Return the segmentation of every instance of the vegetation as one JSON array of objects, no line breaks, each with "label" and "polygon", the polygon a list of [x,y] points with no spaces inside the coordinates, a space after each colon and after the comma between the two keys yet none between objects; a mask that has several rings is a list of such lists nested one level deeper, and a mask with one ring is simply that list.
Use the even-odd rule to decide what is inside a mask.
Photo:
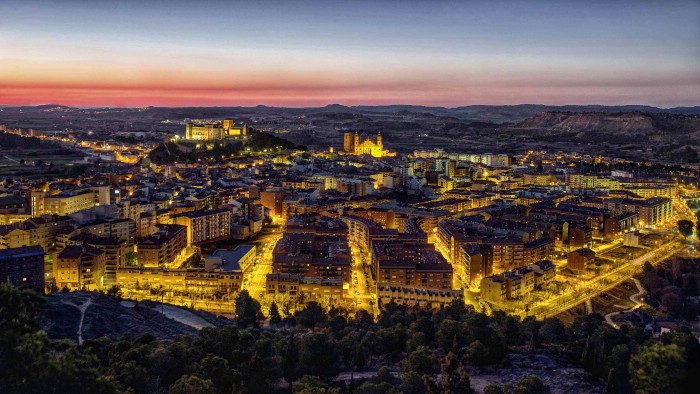
[{"label": "vegetation", "polygon": [[[236,300],[238,324],[202,329],[196,336],[183,336],[171,341],[158,341],[152,337],[86,340],[82,346],[63,340],[49,340],[35,321],[42,304],[42,297],[33,292],[15,289],[3,284],[0,288],[0,393],[200,393],[204,392],[225,393],[342,393],[471,393],[470,378],[465,365],[504,364],[510,348],[521,347],[535,351],[545,348],[566,354],[592,373],[607,380],[609,393],[652,392],[689,392],[697,383],[700,351],[697,340],[686,330],[673,331],[656,340],[637,329],[612,329],[598,314],[583,316],[567,327],[554,318],[539,323],[530,317],[522,321],[498,311],[490,316],[474,312],[458,302],[434,311],[412,310],[390,303],[375,322],[368,313],[361,311],[352,316],[338,308],[327,312],[312,303],[304,310],[279,322],[280,329],[263,329],[256,327],[261,318],[259,306],[245,291]],[[547,393],[550,389],[536,377],[525,377],[507,386],[489,385],[488,393]],[[378,370],[371,379],[352,380],[348,387],[333,380],[339,371]]]},{"label": "vegetation", "polygon": [[35,148],[43,143],[42,142],[41,139],[34,137],[26,137],[18,135],[8,133],[4,132],[0,132],[0,148],[5,149],[11,150],[20,148],[21,149],[28,149]]},{"label": "vegetation", "polygon": [[700,314],[700,302],[693,301],[700,295],[700,260],[677,258],[662,263],[654,267],[645,267],[641,282],[650,294],[650,302],[658,306],[659,312],[667,314],[670,318],[691,320]]},{"label": "vegetation", "polygon": [[677,226],[679,233],[685,237],[691,236],[693,234],[694,224],[692,221],[688,220],[681,220],[677,221]]},{"label": "vegetation", "polygon": [[[163,143],[158,146],[149,153],[148,158],[153,162],[159,164],[172,164],[176,162],[199,162],[208,161],[221,162],[249,152],[262,152],[267,151],[271,152],[292,149],[306,150],[305,146],[298,146],[289,141],[268,133],[258,131],[250,128],[250,132],[245,140],[228,140],[205,143],[186,142],[178,143]],[[206,149],[201,145],[209,145],[212,149]],[[199,149],[196,145],[200,145]]]}]

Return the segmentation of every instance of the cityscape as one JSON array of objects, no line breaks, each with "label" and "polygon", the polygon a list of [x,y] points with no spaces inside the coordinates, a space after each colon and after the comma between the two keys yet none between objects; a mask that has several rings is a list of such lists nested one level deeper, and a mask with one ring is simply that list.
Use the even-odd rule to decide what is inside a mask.
[{"label": "cityscape", "polygon": [[[578,5],[553,2],[436,2],[285,2],[189,5],[175,0],[166,13],[160,1],[95,4],[79,1],[10,3],[0,6],[10,22],[0,26],[0,60],[0,135],[0,392],[18,393],[691,393],[700,381],[700,78],[700,4],[693,1]],[[239,15],[242,43],[188,26],[173,30],[172,23],[207,17],[212,28],[236,21],[216,12],[217,8]],[[82,26],[59,23],[53,16],[107,17],[101,29],[91,21]],[[33,33],[17,23],[32,17],[46,26]],[[661,51],[665,61],[654,63],[641,45]],[[141,22],[162,12],[163,19],[148,27]],[[495,49],[512,53],[500,66]],[[422,51],[437,63],[408,57]],[[467,37],[482,37],[484,45],[460,40]],[[645,24],[656,29],[658,36],[646,37]],[[561,47],[579,41],[580,53]],[[136,61],[126,55],[153,53]]]}]

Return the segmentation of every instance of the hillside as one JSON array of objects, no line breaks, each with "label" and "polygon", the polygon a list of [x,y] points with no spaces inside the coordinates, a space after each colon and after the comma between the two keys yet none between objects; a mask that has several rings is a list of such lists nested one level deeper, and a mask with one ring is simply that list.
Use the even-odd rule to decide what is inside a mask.
[{"label": "hillside", "polygon": [[[194,328],[170,319],[143,303],[136,308],[125,305],[114,299],[99,293],[87,292],[59,293],[48,296],[44,310],[39,318],[39,322],[50,338],[59,339],[89,340],[105,336],[115,340],[127,335],[132,338],[137,338],[147,334],[159,339],[171,339],[182,334],[193,334],[197,332]],[[81,306],[84,306],[84,316],[81,330]]]},{"label": "hillside", "polygon": [[669,133],[680,134],[700,131],[700,116],[694,115],[682,115],[662,113],[636,112],[605,113],[601,112],[555,112],[551,111],[541,113],[518,123],[515,127],[552,131],[584,133],[589,132],[600,132],[628,134],[648,134]]},{"label": "hillside", "polygon": [[549,141],[554,140],[593,144],[609,147],[627,144],[626,150],[643,151],[652,154],[654,159],[664,159],[673,162],[697,162],[700,145],[700,116],[650,112],[621,112],[615,113],[593,112],[550,112],[540,113],[514,125],[512,129],[514,133]]}]

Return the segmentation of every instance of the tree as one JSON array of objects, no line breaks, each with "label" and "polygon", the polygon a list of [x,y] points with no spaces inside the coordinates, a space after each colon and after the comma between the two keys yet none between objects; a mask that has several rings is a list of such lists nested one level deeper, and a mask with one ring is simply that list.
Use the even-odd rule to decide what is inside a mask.
[{"label": "tree", "polygon": [[421,394],[425,393],[425,389],[422,376],[414,372],[410,372],[402,376],[402,384],[400,387],[402,394]]},{"label": "tree", "polygon": [[318,325],[326,321],[327,316],[325,311],[320,304],[314,301],[310,301],[312,302],[307,303],[306,307],[300,311],[296,312],[295,317],[298,323],[302,326],[306,328],[314,329]]},{"label": "tree", "polygon": [[401,363],[401,372],[402,376],[406,376],[410,373],[415,373],[420,376],[433,373],[435,362],[427,347],[421,346],[405,358]]},{"label": "tree", "polygon": [[125,254],[125,262],[126,266],[136,266],[138,263],[138,255],[136,252],[130,251]]},{"label": "tree", "polygon": [[299,376],[299,372],[300,368],[299,363],[299,341],[292,335],[287,343],[287,347],[285,352],[282,366],[283,378],[289,385],[290,389],[292,388],[292,384]]},{"label": "tree", "polygon": [[505,394],[505,393],[502,387],[494,383],[490,383],[484,387],[483,393],[486,394]]},{"label": "tree", "polygon": [[642,392],[655,393],[662,393],[679,392],[681,383],[685,375],[685,358],[681,349],[678,345],[674,344],[666,345],[658,342],[647,346],[641,347],[630,359],[628,368],[630,376],[630,383],[638,390]]},{"label": "tree", "polygon": [[324,379],[330,379],[338,373],[340,365],[340,358],[334,343],[330,337],[322,333],[317,333],[304,337],[301,341],[299,352],[299,365],[304,374],[318,376]]},{"label": "tree", "polygon": [[239,294],[235,302],[237,320],[238,324],[244,327],[251,326],[257,326],[261,312],[261,307],[258,301],[251,297],[247,290],[242,290]]},{"label": "tree", "polygon": [[454,394],[467,394],[475,392],[470,385],[469,375],[464,368],[462,364],[454,353],[451,352],[441,360],[441,372],[439,380],[435,383],[428,375],[424,375],[425,390],[429,393]]},{"label": "tree", "polygon": [[333,394],[340,393],[340,390],[337,388],[330,388],[317,376],[305,375],[295,387],[293,392],[301,394]]},{"label": "tree", "polygon": [[531,375],[525,376],[518,380],[513,390],[514,394],[548,394],[551,392],[550,388],[541,381],[538,377]]},{"label": "tree", "polygon": [[564,324],[557,318],[547,318],[542,324],[539,331],[539,335],[544,343],[555,344],[561,344],[565,341],[566,329]]},{"label": "tree", "polygon": [[120,300],[122,296],[122,292],[119,286],[115,285],[112,285],[107,291],[106,295],[114,299],[119,300]]},{"label": "tree", "polygon": [[693,234],[693,230],[694,226],[693,222],[689,220],[679,220],[678,222],[677,220],[677,225],[679,233],[686,237],[687,237]]},{"label": "tree", "polygon": [[208,393],[216,391],[216,388],[211,380],[204,380],[194,375],[184,375],[179,379],[170,387],[169,392],[171,394],[197,394]]},{"label": "tree", "polygon": [[277,306],[275,302],[272,302],[270,306],[269,316],[271,325],[275,326],[279,325],[282,321],[282,319]]},{"label": "tree", "polygon": [[236,381],[240,380],[239,372],[233,369],[231,369],[227,360],[221,357],[212,354],[208,354],[193,366],[193,370],[196,372],[197,376],[211,381],[217,389],[219,393],[229,393],[234,390],[234,386]]}]

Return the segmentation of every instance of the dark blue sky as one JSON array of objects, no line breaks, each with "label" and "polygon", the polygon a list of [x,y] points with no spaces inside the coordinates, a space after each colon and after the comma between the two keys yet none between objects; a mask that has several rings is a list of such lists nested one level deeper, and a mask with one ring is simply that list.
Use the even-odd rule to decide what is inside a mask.
[{"label": "dark blue sky", "polygon": [[333,103],[358,104],[408,103],[453,106],[467,104],[567,103],[644,104],[663,106],[700,105],[700,0],[692,1],[314,1],[203,2],[191,1],[29,1],[5,0],[0,3],[0,103],[29,104],[48,102],[88,105],[198,105],[263,104],[299,106]]}]

